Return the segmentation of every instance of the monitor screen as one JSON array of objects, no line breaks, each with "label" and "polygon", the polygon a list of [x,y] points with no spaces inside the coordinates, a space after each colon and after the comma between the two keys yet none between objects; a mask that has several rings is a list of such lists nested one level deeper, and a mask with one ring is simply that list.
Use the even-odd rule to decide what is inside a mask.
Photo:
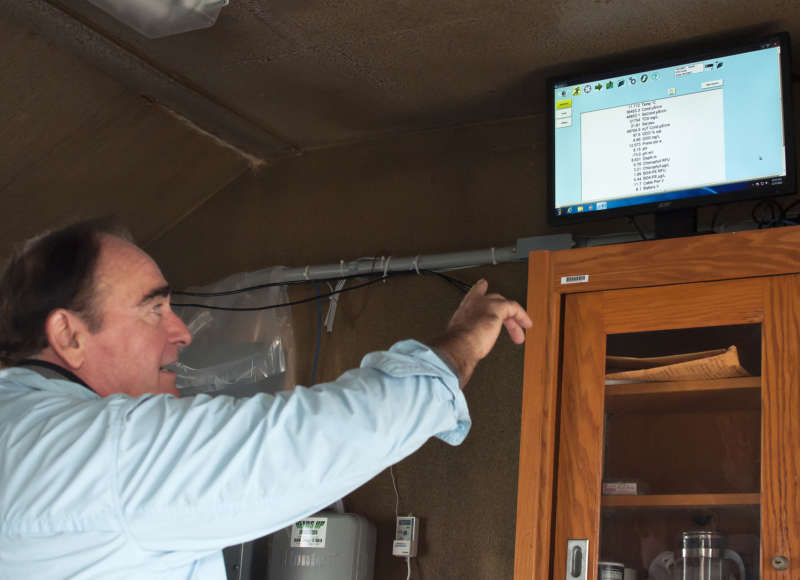
[{"label": "monitor screen", "polygon": [[602,72],[550,79],[548,86],[550,105],[550,168],[548,218],[552,224],[561,224],[634,214],[649,213],[795,192],[795,164],[790,100],[791,86],[789,35],[783,33],[751,42],[623,68],[619,67]]}]

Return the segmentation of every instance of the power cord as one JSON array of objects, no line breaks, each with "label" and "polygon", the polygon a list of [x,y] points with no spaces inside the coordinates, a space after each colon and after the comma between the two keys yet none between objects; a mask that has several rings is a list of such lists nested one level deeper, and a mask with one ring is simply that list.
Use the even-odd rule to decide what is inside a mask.
[{"label": "power cord", "polygon": [[[266,288],[281,286],[286,286],[307,284],[313,282],[310,280],[292,280],[294,281],[273,282],[250,286],[237,289],[228,290],[213,292],[196,291],[176,290],[171,293],[174,295],[204,297],[217,297],[233,295]],[[364,278],[370,274],[354,274],[352,275],[342,276],[321,281],[347,280],[357,278]]]},{"label": "power cord", "polygon": [[757,224],[759,229],[778,227],[790,225],[797,225],[797,221],[788,218],[788,213],[800,203],[800,200],[796,200],[784,208],[777,201],[770,199],[766,199],[758,202],[753,208],[751,214],[753,221]]},{"label": "power cord", "polygon": [[[395,523],[399,518],[399,507],[400,499],[399,492],[397,487],[395,475],[393,470],[393,466],[390,466],[389,472],[391,477],[392,482],[396,498],[395,507]],[[405,558],[407,566],[407,576],[406,580],[410,580],[411,576],[411,560],[410,556],[406,556]]]},{"label": "power cord", "polygon": [[778,221],[783,211],[780,205],[773,200],[768,199],[766,200],[762,200],[755,204],[751,212],[751,216],[753,220],[758,226],[759,230],[770,227]]},{"label": "power cord", "polygon": [[395,513],[396,519],[399,518],[399,507],[400,499],[399,492],[397,487],[395,475],[393,470],[393,466],[390,466],[389,472],[390,474],[396,498],[395,507]]},{"label": "power cord", "polygon": [[[226,307],[195,303],[172,303],[172,307],[184,307],[203,308],[211,310],[236,311],[259,311],[285,307],[293,306],[310,302],[337,294],[365,287],[381,281],[383,277],[378,277],[364,283],[357,285],[344,288],[338,291],[334,291],[303,299],[273,305],[253,307]],[[234,292],[237,293],[247,291],[248,289],[241,289]],[[185,293],[174,292],[173,294],[185,295]],[[256,289],[263,287],[263,285],[258,287],[253,287]],[[193,295],[200,295],[196,293]]]},{"label": "power cord", "polygon": [[[329,297],[334,295],[368,286],[398,276],[416,274],[415,272],[397,272],[388,274],[387,276],[379,275],[363,283],[346,287],[311,297],[273,305],[250,307],[227,307],[196,303],[172,303],[172,307],[201,308],[212,310],[248,312],[267,310],[298,305]],[[173,295],[205,297],[211,297],[226,296],[264,288],[285,285],[291,285],[313,283],[313,281],[297,281],[291,282],[271,283],[233,290],[218,292],[199,292],[173,291]],[[471,286],[465,282],[439,272],[427,270],[420,270],[420,274],[432,274],[442,278],[454,286],[462,293],[466,293]],[[326,280],[329,282],[349,279],[362,276],[347,276]]]},{"label": "power cord", "polygon": [[631,216],[629,218],[628,216],[628,221],[633,225],[638,232],[642,239],[642,240],[647,241],[647,238],[648,239],[636,220],[635,217]]},{"label": "power cord", "polygon": [[716,224],[719,217],[725,205],[721,204],[717,206],[712,218],[710,226],[711,233],[716,233]]},{"label": "power cord", "polygon": [[437,271],[422,269],[419,273],[438,276],[452,285],[465,295],[470,289],[471,285],[462,281]]},{"label": "power cord", "polygon": [[316,377],[323,329],[322,306],[322,299],[319,287],[317,283],[313,281],[313,285],[317,295],[318,325],[318,331],[312,370],[312,374],[310,386],[314,385],[316,381]]}]

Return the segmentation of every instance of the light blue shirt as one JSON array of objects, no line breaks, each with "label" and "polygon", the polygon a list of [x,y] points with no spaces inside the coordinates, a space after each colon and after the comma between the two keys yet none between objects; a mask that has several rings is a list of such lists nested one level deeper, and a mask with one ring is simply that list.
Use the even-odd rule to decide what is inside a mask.
[{"label": "light blue shirt", "polygon": [[29,368],[10,368],[0,372],[0,580],[28,578],[224,580],[222,548],[271,533],[329,505],[411,453],[433,435],[455,446],[464,439],[471,425],[467,405],[454,374],[432,350],[415,341],[403,341],[386,351],[366,355],[359,369],[349,371],[333,382],[273,395],[263,394],[244,399],[150,395],[134,398],[120,394],[102,398],[82,386],[65,380],[47,379]]}]

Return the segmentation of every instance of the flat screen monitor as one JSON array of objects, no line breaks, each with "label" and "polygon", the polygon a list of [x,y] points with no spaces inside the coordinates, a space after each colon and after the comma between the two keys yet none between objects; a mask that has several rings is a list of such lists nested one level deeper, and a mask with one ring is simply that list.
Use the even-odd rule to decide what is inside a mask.
[{"label": "flat screen monitor", "polygon": [[796,167],[791,106],[791,76],[789,36],[784,32],[764,38],[715,48],[705,48],[679,56],[665,56],[642,63],[550,79],[548,83],[550,164],[548,190],[548,221],[554,225],[647,213],[660,213],[718,203],[795,193]]}]

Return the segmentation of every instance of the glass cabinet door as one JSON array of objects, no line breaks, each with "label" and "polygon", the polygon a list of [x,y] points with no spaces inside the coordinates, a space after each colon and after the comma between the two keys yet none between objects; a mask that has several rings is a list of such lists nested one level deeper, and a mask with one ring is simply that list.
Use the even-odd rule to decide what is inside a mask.
[{"label": "glass cabinet door", "polygon": [[798,396],[797,386],[798,318],[794,301],[800,299],[798,277],[787,276],[574,294],[565,297],[564,310],[553,579],[576,578],[575,541],[586,551],[581,560],[588,580],[748,580],[772,577],[760,561],[789,551],[790,538],[782,536],[780,519],[790,517],[795,526],[798,518],[774,507],[787,499],[785,471],[780,465],[792,445],[776,434],[776,429],[796,429],[794,419],[786,418],[787,402]]},{"label": "glass cabinet door", "polygon": [[[616,334],[607,335],[599,555],[601,568],[629,568],[628,576],[666,580],[685,577],[694,580],[757,578],[760,529],[761,386],[760,369],[762,327],[761,323]],[[703,547],[714,556],[699,556]]]}]

